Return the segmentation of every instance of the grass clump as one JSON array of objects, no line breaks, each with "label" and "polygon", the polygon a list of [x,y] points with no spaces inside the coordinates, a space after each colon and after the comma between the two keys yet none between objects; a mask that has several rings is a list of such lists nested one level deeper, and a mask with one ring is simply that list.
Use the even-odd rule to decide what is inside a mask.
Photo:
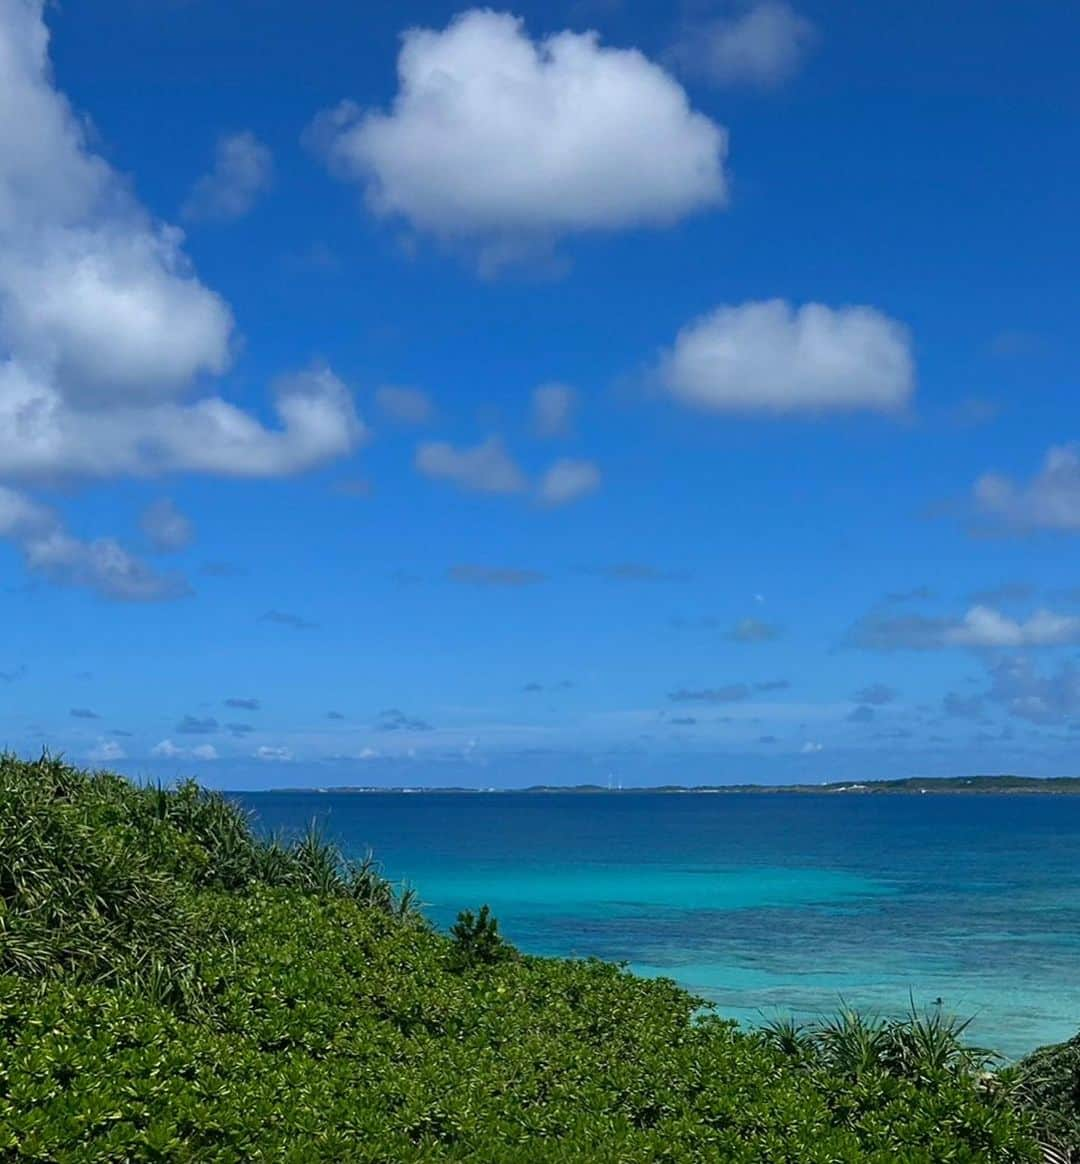
[{"label": "grass clump", "polygon": [[990,1051],[967,1044],[963,1038],[971,1020],[959,1020],[936,1007],[925,1013],[919,1012],[912,1002],[908,1015],[901,1018],[876,1019],[846,1008],[834,1017],[804,1024],[786,1018],[765,1024],[761,1033],[766,1043],[788,1057],[794,1064],[808,1070],[822,1070],[841,1077],[858,1078],[873,1074],[904,1079],[923,1086],[948,1077],[986,1078],[990,1068],[999,1062],[999,1057]]},{"label": "grass clump", "polygon": [[350,864],[314,830],[293,843],[258,838],[234,806],[189,784],[174,790],[137,788],[112,775],[81,773],[49,758],[31,764],[0,758],[0,1159],[16,1161],[357,1161],[369,1164],[603,1162],[853,1164],[1016,1162],[1039,1159],[1028,1119],[1013,1108],[1006,1089],[986,1086],[978,1054],[960,1051],[959,1029],[876,1026],[848,1016],[810,1032],[796,1026],[750,1034],[701,1012],[701,1003],[668,980],[643,980],[605,962],[527,957],[506,943],[489,911],[463,912],[449,937],[437,933],[416,914],[413,899],[393,891],[370,859]]}]

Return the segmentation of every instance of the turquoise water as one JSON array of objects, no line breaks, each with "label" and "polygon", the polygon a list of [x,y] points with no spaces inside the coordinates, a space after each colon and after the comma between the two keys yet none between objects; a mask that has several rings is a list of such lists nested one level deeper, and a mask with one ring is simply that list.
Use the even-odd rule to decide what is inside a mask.
[{"label": "turquoise water", "polygon": [[461,908],[490,904],[508,937],[530,953],[590,955],[627,962],[640,973],[668,975],[715,1003],[721,1013],[751,1024],[779,1014],[819,1015],[844,1003],[884,1014],[941,1000],[948,1010],[972,1018],[971,1038],[1013,1056],[1080,1031],[1080,796],[864,796],[751,794],[505,794],[265,792],[236,795],[267,829],[299,830],[314,818],[352,854],[373,849],[389,875],[416,886],[431,918],[445,927]]}]

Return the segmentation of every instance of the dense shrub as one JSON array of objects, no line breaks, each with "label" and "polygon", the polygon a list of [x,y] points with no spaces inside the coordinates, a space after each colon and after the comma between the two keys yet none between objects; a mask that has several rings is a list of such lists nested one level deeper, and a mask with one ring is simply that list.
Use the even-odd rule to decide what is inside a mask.
[{"label": "dense shrub", "polygon": [[145,985],[163,996],[189,998],[201,987],[197,965],[205,950],[223,936],[214,926],[200,891],[245,891],[256,885],[286,886],[298,892],[356,899],[385,913],[403,916],[412,913],[413,895],[398,895],[369,860],[351,865],[313,828],[289,845],[256,836],[241,808],[189,781],[175,788],[141,787],[110,773],[89,774],[48,756],[29,764],[0,754],[0,971],[36,978],[62,974],[67,980]]},{"label": "dense shrub", "polygon": [[[987,1086],[974,1059],[950,1052],[922,1065],[912,1039],[865,1055],[801,1032],[750,1034],[701,1013],[701,1003],[667,980],[642,980],[601,961],[541,959],[518,954],[504,943],[489,913],[461,917],[452,939],[433,932],[387,887],[370,861],[351,867],[314,832],[293,843],[260,841],[230,804],[188,785],[174,791],[137,789],[112,776],[82,774],[50,760],[24,765],[8,757],[0,767],[0,1158],[18,1161],[357,1161],[384,1164],[453,1160],[492,1164],[564,1162],[733,1162],[970,1164],[1038,1159],[1024,1119],[1009,1106],[1004,1089]],[[159,973],[186,974],[183,991],[161,990]]]},{"label": "dense shrub", "polygon": [[1080,1035],[1064,1043],[1041,1048],[1020,1062],[1015,1071],[1017,1090],[1021,1107],[1029,1112],[1047,1141],[1080,1158]]}]

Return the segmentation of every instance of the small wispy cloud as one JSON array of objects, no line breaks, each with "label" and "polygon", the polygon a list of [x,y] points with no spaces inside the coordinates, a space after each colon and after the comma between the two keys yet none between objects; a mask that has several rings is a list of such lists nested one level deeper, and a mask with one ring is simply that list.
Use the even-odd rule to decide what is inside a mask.
[{"label": "small wispy cloud", "polygon": [[969,599],[973,604],[994,606],[1006,603],[1026,601],[1035,595],[1035,587],[1028,583],[1015,581],[1003,583],[972,592]]},{"label": "small wispy cloud", "polygon": [[717,618],[709,615],[693,616],[683,616],[672,616],[669,620],[669,625],[675,629],[713,630],[718,628],[720,624]]},{"label": "small wispy cloud", "polygon": [[857,703],[880,706],[890,703],[896,699],[898,693],[894,688],[882,683],[875,683],[866,686],[855,692],[853,698]]},{"label": "small wispy cloud", "polygon": [[447,482],[467,491],[495,494],[512,494],[524,492],[528,487],[528,479],[507,450],[501,437],[492,436],[481,443],[472,447],[458,448],[445,441],[432,441],[421,444],[416,451],[415,466],[420,473],[430,478]]},{"label": "small wispy cloud", "polygon": [[546,580],[547,575],[537,570],[511,567],[496,567],[473,564],[459,564],[450,567],[447,572],[447,579],[456,583],[476,586],[518,588],[537,584]]},{"label": "small wispy cloud", "polygon": [[371,498],[375,492],[375,487],[371,480],[362,478],[351,478],[338,481],[333,486],[333,492],[342,496],[358,498]]},{"label": "small wispy cloud", "polygon": [[714,704],[738,702],[748,699],[754,693],[770,693],[790,689],[790,681],[786,679],[775,679],[751,683],[743,682],[733,683],[711,688],[692,688],[680,687],[669,692],[667,697],[671,702]]},{"label": "small wispy cloud", "polygon": [[587,568],[584,572],[615,582],[659,582],[688,581],[691,576],[690,571],[665,569],[648,563],[633,561],[624,561],[617,563]]},{"label": "small wispy cloud", "polygon": [[879,612],[872,612],[858,621],[849,631],[848,642],[857,647],[878,651],[909,650],[934,650],[963,647],[977,649],[1050,647],[1080,644],[1080,617],[1040,608],[1026,618],[1014,619],[990,607],[975,605],[958,618],[932,617],[914,614],[895,617]]},{"label": "small wispy cloud", "polygon": [[892,605],[899,605],[915,601],[927,601],[936,597],[935,591],[927,585],[919,585],[906,590],[889,592],[883,598],[884,603]]},{"label": "small wispy cloud", "polygon": [[298,630],[318,629],[319,624],[294,613],[279,610],[271,609],[260,616],[258,621],[289,627]]},{"label": "small wispy cloud", "polygon": [[22,554],[28,570],[58,585],[85,588],[107,599],[122,602],[151,602],[173,600],[189,595],[192,591],[181,575],[159,573],[111,537],[84,540],[71,535],[55,512],[16,491],[0,485],[0,538],[10,539]]},{"label": "small wispy cloud", "polygon": [[710,704],[736,702],[747,699],[752,691],[747,683],[734,683],[715,688],[701,688],[697,689],[679,688],[668,692],[668,699],[673,702],[688,703],[705,703]]},{"label": "small wispy cloud", "polygon": [[385,385],[377,389],[375,396],[376,405],[386,417],[397,424],[417,426],[429,423],[435,417],[435,406],[430,396],[422,390],[414,387]]},{"label": "small wispy cloud", "polygon": [[264,745],[257,748],[253,754],[256,759],[268,762],[286,762],[290,761],[294,758],[293,753],[289,748],[281,746],[272,746]]},{"label": "small wispy cloud", "polygon": [[672,61],[694,75],[720,86],[772,89],[791,79],[818,41],[819,35],[812,22],[800,14],[785,0],[754,0],[729,14],[689,25],[671,50]]},{"label": "small wispy cloud", "polygon": [[601,484],[602,476],[598,467],[589,460],[563,458],[553,463],[542,475],[537,487],[537,498],[543,505],[554,507],[566,505],[578,500],[597,490]]},{"label": "small wispy cloud", "polygon": [[391,708],[380,712],[374,725],[374,730],[382,732],[426,732],[432,730],[432,725],[421,719],[406,714],[399,709]]},{"label": "small wispy cloud", "polygon": [[178,723],[174,729],[177,734],[211,734],[217,732],[220,727],[218,721],[212,717],[201,718],[186,714]]},{"label": "small wispy cloud", "polygon": [[962,719],[981,719],[985,713],[985,703],[982,695],[966,695],[956,692],[948,692],[942,699],[942,712],[947,718]]},{"label": "small wispy cloud", "polygon": [[175,745],[171,739],[164,739],[151,749],[151,754],[156,757],[167,759],[193,759],[205,761],[213,761],[218,759],[219,755],[215,747],[210,744],[199,745],[191,748]]},{"label": "small wispy cloud", "polygon": [[182,209],[182,216],[189,221],[229,221],[239,219],[251,211],[259,197],[269,189],[273,178],[273,161],[271,151],[249,130],[221,136],[217,144],[213,169],[196,182]]},{"label": "small wispy cloud", "polygon": [[995,473],[985,474],[977,481],[974,490],[975,504],[982,514],[998,522],[1003,529],[1022,533],[1038,530],[1051,530],[1068,533],[1080,532],[1080,444],[1072,443],[1049,448],[1039,471],[1028,481],[1016,481],[1007,476]]},{"label": "small wispy cloud", "polygon": [[743,618],[736,623],[727,634],[727,638],[731,641],[746,644],[762,643],[772,641],[778,638],[781,632],[779,627],[775,624],[752,618]]},{"label": "small wispy cloud", "polygon": [[225,578],[245,576],[248,571],[243,567],[237,564],[224,561],[207,561],[201,565],[200,572],[207,577]]},{"label": "small wispy cloud", "polygon": [[195,533],[194,526],[190,519],[180,511],[170,499],[165,498],[153,503],[143,512],[140,522],[143,533],[154,549],[161,553],[176,552],[189,546],[194,539]]},{"label": "small wispy cloud", "polygon": [[531,422],[534,434],[543,439],[564,438],[571,435],[573,427],[573,420],[577,405],[577,393],[573,388],[565,384],[556,382],[548,382],[537,387],[533,392],[531,402]]},{"label": "small wispy cloud", "polygon": [[112,763],[126,759],[127,755],[123,747],[114,740],[99,739],[87,754],[89,760],[93,763]]}]

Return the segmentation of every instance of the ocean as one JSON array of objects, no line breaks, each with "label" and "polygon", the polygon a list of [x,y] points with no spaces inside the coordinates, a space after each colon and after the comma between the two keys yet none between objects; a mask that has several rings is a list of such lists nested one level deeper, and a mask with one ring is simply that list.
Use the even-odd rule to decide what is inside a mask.
[{"label": "ocean", "polygon": [[1080,795],[956,795],[565,793],[378,793],[290,791],[233,794],[266,830],[299,831],[314,819],[352,856],[372,849],[387,875],[415,886],[432,921],[446,928],[460,909],[490,905],[506,937],[530,953],[599,957],[627,963],[637,973],[669,976],[717,1006],[718,1012],[750,1025],[784,1014],[809,1019],[848,1006],[883,1015],[937,1005],[971,1020],[968,1037],[1011,1058],[1077,1033],[1080,1021]]}]

